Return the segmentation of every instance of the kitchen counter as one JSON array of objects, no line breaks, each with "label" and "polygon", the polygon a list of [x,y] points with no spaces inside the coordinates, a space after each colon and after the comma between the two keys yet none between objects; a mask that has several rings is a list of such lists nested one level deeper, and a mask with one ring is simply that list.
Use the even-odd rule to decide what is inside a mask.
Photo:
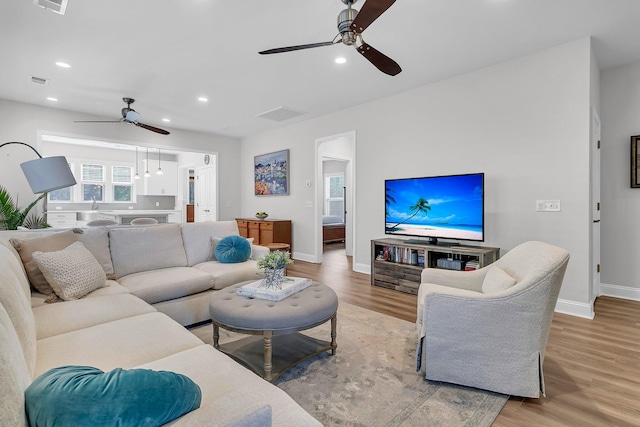
[{"label": "kitchen counter", "polygon": [[47,222],[53,227],[84,227],[90,221],[96,219],[109,219],[121,224],[129,224],[133,219],[141,217],[155,218],[160,223],[171,223],[175,222],[179,223],[183,221],[181,210],[139,210],[135,209],[113,210],[99,210],[54,210],[46,212],[47,218]]},{"label": "kitchen counter", "polygon": [[138,215],[142,214],[165,213],[181,213],[181,210],[140,210],[134,209],[112,210],[100,210],[102,209],[94,210],[90,210],[57,210],[47,211],[46,214],[61,213],[74,213],[81,212],[90,213],[88,212],[119,214],[134,214]]}]

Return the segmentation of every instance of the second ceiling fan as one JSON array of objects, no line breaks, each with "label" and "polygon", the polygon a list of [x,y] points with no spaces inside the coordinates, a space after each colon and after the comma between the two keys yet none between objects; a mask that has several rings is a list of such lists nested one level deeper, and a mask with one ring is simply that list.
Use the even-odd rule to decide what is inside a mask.
[{"label": "second ceiling fan", "polygon": [[130,107],[136,100],[132,98],[126,97],[122,100],[128,105],[124,108],[122,108],[121,113],[122,119],[118,120],[108,121],[90,121],[86,120],[76,121],[74,122],[97,123],[122,123],[131,124],[156,133],[164,135],[168,135],[171,133],[169,131],[139,122],[140,114]]},{"label": "second ceiling fan", "polygon": [[396,0],[367,0],[359,12],[351,7],[358,0],[342,0],[343,3],[347,5],[347,9],[343,10],[338,16],[338,28],[339,32],[333,40],[325,42],[291,46],[272,49],[259,52],[261,54],[270,54],[288,52],[298,50],[327,46],[339,43],[356,47],[357,51],[361,54],[382,72],[392,76],[399,74],[402,70],[400,66],[393,60],[372,47],[363,40],[362,36],[362,32],[394,3]]}]

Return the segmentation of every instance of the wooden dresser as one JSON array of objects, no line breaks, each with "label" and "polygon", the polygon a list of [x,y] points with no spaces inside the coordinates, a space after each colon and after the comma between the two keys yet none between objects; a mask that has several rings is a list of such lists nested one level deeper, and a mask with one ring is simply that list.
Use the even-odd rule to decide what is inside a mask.
[{"label": "wooden dresser", "polygon": [[260,245],[272,243],[286,243],[292,246],[292,239],[291,220],[285,220],[267,219],[263,220],[247,218],[236,218],[240,235],[247,238],[254,238],[254,243]]}]

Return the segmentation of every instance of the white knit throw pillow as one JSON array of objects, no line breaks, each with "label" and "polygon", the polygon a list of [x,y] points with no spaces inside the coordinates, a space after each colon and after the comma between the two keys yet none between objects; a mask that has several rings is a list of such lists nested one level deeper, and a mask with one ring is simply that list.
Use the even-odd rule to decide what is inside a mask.
[{"label": "white knit throw pillow", "polygon": [[101,265],[82,242],[76,242],[62,250],[50,252],[34,251],[33,256],[44,276],[58,297],[65,301],[78,299],[99,288],[107,286],[106,281],[106,275]]}]

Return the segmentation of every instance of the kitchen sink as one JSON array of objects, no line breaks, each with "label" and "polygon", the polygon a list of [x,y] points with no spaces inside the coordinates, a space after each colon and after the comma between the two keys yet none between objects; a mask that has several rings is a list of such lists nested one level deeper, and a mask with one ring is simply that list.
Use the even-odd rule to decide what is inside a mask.
[{"label": "kitchen sink", "polygon": [[76,220],[79,221],[89,221],[100,218],[97,210],[95,211],[77,211],[76,214]]}]

